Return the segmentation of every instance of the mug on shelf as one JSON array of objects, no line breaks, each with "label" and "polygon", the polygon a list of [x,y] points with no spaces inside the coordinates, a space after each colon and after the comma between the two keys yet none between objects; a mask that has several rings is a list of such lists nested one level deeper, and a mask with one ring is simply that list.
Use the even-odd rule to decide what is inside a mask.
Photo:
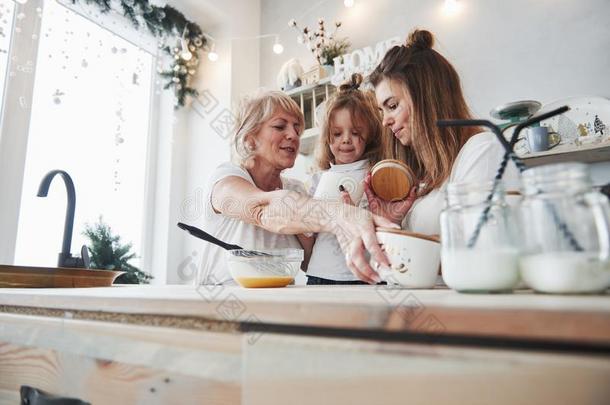
[{"label": "mug on shelf", "polygon": [[527,130],[526,137],[530,152],[538,152],[545,151],[549,149],[549,135],[548,128],[543,126],[537,127],[532,127]]}]

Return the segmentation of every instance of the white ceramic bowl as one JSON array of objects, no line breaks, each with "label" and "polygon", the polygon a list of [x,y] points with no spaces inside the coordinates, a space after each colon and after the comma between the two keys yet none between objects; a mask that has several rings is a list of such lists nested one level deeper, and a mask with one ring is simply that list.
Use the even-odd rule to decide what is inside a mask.
[{"label": "white ceramic bowl", "polygon": [[441,244],[436,237],[404,231],[385,228],[377,228],[377,238],[385,252],[391,264],[391,268],[380,266],[376,263],[372,263],[379,273],[382,279],[389,284],[397,284],[409,288],[433,288],[436,284],[440,263],[440,256]]},{"label": "white ceramic bowl", "polygon": [[240,285],[247,288],[262,288],[283,287],[293,282],[300,268],[304,255],[302,249],[272,249],[260,250],[256,251],[267,253],[271,256],[243,256],[244,250],[233,250],[227,251],[227,261],[230,273],[233,279]]}]

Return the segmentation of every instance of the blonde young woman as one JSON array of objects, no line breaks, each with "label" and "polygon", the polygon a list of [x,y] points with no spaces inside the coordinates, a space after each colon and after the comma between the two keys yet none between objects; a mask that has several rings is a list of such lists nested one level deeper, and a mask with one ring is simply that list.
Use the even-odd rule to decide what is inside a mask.
[{"label": "blonde young woman", "polygon": [[[444,204],[444,189],[449,182],[481,182],[493,179],[504,153],[502,146],[491,132],[482,132],[477,128],[462,127],[440,128],[435,124],[438,119],[470,119],[471,115],[464,99],[458,74],[450,63],[432,48],[434,41],[433,34],[424,30],[416,30],[410,34],[406,44],[391,48],[369,78],[375,89],[377,104],[383,115],[383,125],[390,129],[390,157],[404,161],[414,172],[419,182],[404,201],[389,203],[378,198],[370,188],[370,175],[365,180],[365,190],[371,211],[401,225],[404,229],[426,234],[440,234],[439,216]],[[517,188],[518,170],[511,161],[504,178],[509,188]]]},{"label": "blonde young woman", "polygon": [[[360,208],[338,202],[315,201],[309,198],[298,182],[282,177],[282,171],[293,166],[299,149],[299,138],[303,130],[303,115],[295,102],[282,92],[266,91],[244,99],[238,112],[232,143],[233,162],[222,163],[210,176],[204,195],[205,199],[203,229],[224,241],[251,249],[264,248],[303,247],[307,257],[311,251],[311,240],[299,235],[308,232],[329,232],[336,235],[345,256],[346,264],[359,279],[369,283],[380,282],[379,276],[371,268],[363,253],[366,248],[381,263],[388,263],[387,258],[381,250],[375,235],[375,226],[392,226],[391,222]],[[199,282],[205,284],[232,284],[223,251],[214,245],[205,244]]]}]

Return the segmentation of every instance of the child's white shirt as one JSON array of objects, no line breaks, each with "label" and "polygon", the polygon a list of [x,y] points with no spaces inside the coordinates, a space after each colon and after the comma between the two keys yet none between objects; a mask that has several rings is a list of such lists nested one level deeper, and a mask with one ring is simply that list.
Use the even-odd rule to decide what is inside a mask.
[{"label": "child's white shirt", "polygon": [[[336,281],[355,281],[359,279],[350,271],[346,264],[344,255],[335,234],[342,231],[338,229],[333,233],[318,233],[313,249],[307,272],[307,276],[313,276]],[[364,179],[370,167],[368,160],[361,160],[348,164],[332,165],[328,171],[345,173],[349,173],[355,177]],[[310,195],[313,196],[319,183],[321,177],[324,172],[318,172],[312,176],[312,185],[310,189]],[[363,208],[368,209],[368,202],[364,194],[359,202],[354,202],[356,206]]]}]

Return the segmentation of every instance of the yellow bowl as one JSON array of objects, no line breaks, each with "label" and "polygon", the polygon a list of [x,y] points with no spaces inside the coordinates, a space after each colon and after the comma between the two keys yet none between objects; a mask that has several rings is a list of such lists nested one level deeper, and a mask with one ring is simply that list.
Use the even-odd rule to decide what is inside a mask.
[{"label": "yellow bowl", "polygon": [[268,254],[270,256],[246,256],[246,250],[232,250],[227,252],[227,261],[230,273],[233,279],[241,286],[247,288],[271,288],[284,287],[292,282],[298,273],[304,255],[302,249],[292,249],[274,249],[260,250],[256,251]]}]

